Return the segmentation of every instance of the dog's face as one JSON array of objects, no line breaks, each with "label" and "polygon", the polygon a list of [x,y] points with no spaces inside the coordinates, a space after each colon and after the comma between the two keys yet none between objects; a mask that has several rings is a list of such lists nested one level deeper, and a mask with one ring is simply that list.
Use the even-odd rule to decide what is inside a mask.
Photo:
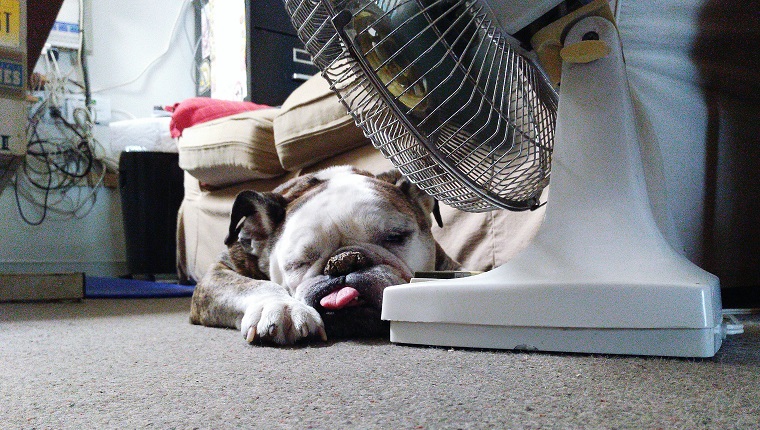
[{"label": "dog's face", "polygon": [[380,320],[383,290],[388,286],[407,283],[415,271],[434,270],[437,265],[436,258],[449,258],[439,252],[430,230],[433,200],[394,171],[376,177],[349,167],[336,167],[291,180],[271,193],[243,192],[236,200],[227,241],[228,245],[238,242],[244,249],[250,264],[256,265],[259,272],[287,289],[293,297],[315,308],[322,316],[328,335],[334,337],[374,335],[388,329]]}]

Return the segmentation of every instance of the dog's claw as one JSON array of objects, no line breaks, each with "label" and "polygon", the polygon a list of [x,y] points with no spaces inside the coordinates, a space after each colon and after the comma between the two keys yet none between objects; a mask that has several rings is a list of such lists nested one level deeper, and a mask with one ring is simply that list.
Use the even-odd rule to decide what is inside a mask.
[{"label": "dog's claw", "polygon": [[246,337],[246,341],[249,343],[253,343],[256,338],[256,330],[255,326],[253,326],[248,329]]},{"label": "dog's claw", "polygon": [[285,301],[276,301],[270,305],[263,306],[255,305],[246,310],[240,324],[242,335],[248,343],[258,342],[265,344],[287,345],[296,343],[300,340],[319,336],[324,342],[327,338],[321,318],[316,310],[292,298]]}]

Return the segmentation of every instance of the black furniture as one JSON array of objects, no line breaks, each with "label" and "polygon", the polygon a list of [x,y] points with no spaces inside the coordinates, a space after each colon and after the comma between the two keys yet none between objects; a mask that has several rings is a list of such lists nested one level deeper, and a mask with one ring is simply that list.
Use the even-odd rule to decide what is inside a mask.
[{"label": "black furniture", "polygon": [[[235,0],[245,2],[246,18],[246,57],[248,92],[247,101],[274,106],[280,106],[290,93],[309,77],[317,73],[318,69],[312,64],[310,56],[299,39],[281,0]],[[202,8],[208,0],[196,0],[196,31],[199,37],[203,37],[201,30]],[[202,50],[198,49],[197,65],[200,75],[202,68],[210,68],[208,58],[202,58]],[[210,96],[209,87],[199,85],[197,96]],[[238,23],[213,22],[211,26],[237,25]]]},{"label": "black furniture", "polygon": [[183,172],[178,165],[178,153],[147,152],[123,152],[120,157],[119,170],[119,190],[122,207],[128,270],[130,277],[141,277],[154,278],[158,274],[176,274],[176,235],[178,210],[184,195]]}]

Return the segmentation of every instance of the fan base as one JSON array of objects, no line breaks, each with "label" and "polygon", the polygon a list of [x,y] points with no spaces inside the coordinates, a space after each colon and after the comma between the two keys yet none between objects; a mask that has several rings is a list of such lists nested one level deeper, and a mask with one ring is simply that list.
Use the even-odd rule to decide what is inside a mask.
[{"label": "fan base", "polygon": [[397,321],[391,323],[390,333],[392,342],[403,344],[420,344],[436,346],[554,352],[687,357],[712,357],[721,345],[722,337],[720,327],[699,329],[600,329],[537,327],[493,326],[471,324],[421,323]]},{"label": "fan base", "polygon": [[527,264],[536,259],[541,246],[531,245],[513,260],[487,273],[465,278],[414,283],[390,287],[385,290],[382,318],[390,321],[391,341],[397,343],[476,348],[685,357],[713,357],[720,347],[724,334],[719,282],[715,277],[677,256],[668,261],[658,260],[659,271],[643,260],[631,261],[628,269],[621,267],[618,274],[574,274],[570,268],[578,262],[566,260],[541,266]]}]

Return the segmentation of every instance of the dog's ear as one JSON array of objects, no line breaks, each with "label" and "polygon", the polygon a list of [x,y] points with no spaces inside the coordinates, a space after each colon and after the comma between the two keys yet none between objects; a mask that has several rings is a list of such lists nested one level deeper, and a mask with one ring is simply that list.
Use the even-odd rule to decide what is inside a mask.
[{"label": "dog's ear", "polygon": [[249,190],[239,192],[234,202],[231,213],[228,233],[224,243],[229,246],[237,241],[247,218],[253,227],[251,232],[253,240],[262,240],[272,234],[276,228],[284,219],[287,202],[280,194],[267,192],[263,193]]},{"label": "dog's ear", "polygon": [[423,191],[400,173],[398,170],[394,169],[375,176],[379,179],[390,183],[394,185],[398,188],[413,201],[417,202],[423,209],[427,213],[432,213],[436,222],[439,227],[443,227],[442,219],[439,208],[438,201]]}]

